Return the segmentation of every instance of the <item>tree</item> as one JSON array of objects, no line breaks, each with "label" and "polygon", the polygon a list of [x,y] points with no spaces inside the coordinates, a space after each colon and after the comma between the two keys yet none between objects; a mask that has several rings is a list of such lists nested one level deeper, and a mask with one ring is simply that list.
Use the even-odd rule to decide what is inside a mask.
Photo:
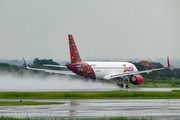
[{"label": "tree", "polygon": [[140,64],[135,62],[136,63],[133,63],[136,67],[138,70],[139,71],[146,70],[148,69],[144,66]]},{"label": "tree", "polygon": [[46,60],[48,59],[44,59],[40,60],[39,58],[35,58],[33,62],[35,64],[30,67],[40,68],[44,68],[45,69],[46,68],[55,70],[59,70],[61,68],[53,67],[46,67],[42,66],[45,64],[54,65],[59,65],[56,61],[55,63],[52,59]]},{"label": "tree", "polygon": [[14,65],[10,65],[7,63],[0,63],[0,69],[2,73],[2,71],[5,72],[18,72],[21,68],[21,67]]},{"label": "tree", "polygon": [[51,59],[48,60],[44,59],[40,60],[39,58],[35,58],[33,63],[35,64],[33,65],[40,66],[41,66],[45,64],[58,65],[60,65],[56,62],[55,62]]},{"label": "tree", "polygon": [[163,66],[160,62],[156,63],[157,62],[151,62],[159,68],[163,68]]}]

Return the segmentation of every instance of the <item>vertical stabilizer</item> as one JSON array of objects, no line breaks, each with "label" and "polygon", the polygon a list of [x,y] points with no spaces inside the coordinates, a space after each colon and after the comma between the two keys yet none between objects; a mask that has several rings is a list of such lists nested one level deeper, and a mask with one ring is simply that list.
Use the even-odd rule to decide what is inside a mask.
[{"label": "vertical stabilizer", "polygon": [[81,59],[77,48],[73,37],[70,33],[68,36],[69,41],[70,55],[71,63],[77,62],[81,62],[82,60]]}]

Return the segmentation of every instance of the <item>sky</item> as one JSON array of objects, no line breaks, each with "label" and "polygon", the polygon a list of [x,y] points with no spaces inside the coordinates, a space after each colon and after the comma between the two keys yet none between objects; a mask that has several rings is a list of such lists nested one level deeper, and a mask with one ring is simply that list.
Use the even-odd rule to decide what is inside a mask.
[{"label": "sky", "polygon": [[72,34],[79,52],[82,60],[93,59],[149,59],[165,58],[168,56],[172,59],[180,59],[180,13],[180,1],[178,0],[0,0],[0,58],[7,59],[17,59],[21,60],[24,56],[25,59],[35,59],[33,58],[48,59],[50,58],[56,61],[69,61],[70,59],[69,51],[68,34]]}]

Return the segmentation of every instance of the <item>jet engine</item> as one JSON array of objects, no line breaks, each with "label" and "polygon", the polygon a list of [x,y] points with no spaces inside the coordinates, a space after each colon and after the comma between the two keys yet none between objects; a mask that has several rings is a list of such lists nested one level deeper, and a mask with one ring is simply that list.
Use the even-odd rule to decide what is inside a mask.
[{"label": "jet engine", "polygon": [[130,79],[130,82],[135,85],[139,85],[142,84],[143,80],[143,77],[139,75],[134,75],[136,76],[132,76]]}]

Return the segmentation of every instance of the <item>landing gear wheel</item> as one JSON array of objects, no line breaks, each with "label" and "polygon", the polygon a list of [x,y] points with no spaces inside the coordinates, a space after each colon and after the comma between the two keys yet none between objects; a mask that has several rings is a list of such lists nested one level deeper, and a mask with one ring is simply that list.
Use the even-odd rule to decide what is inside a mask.
[{"label": "landing gear wheel", "polygon": [[129,85],[125,85],[126,88],[129,88]]},{"label": "landing gear wheel", "polygon": [[118,86],[122,88],[124,87],[123,83],[117,83]]}]

